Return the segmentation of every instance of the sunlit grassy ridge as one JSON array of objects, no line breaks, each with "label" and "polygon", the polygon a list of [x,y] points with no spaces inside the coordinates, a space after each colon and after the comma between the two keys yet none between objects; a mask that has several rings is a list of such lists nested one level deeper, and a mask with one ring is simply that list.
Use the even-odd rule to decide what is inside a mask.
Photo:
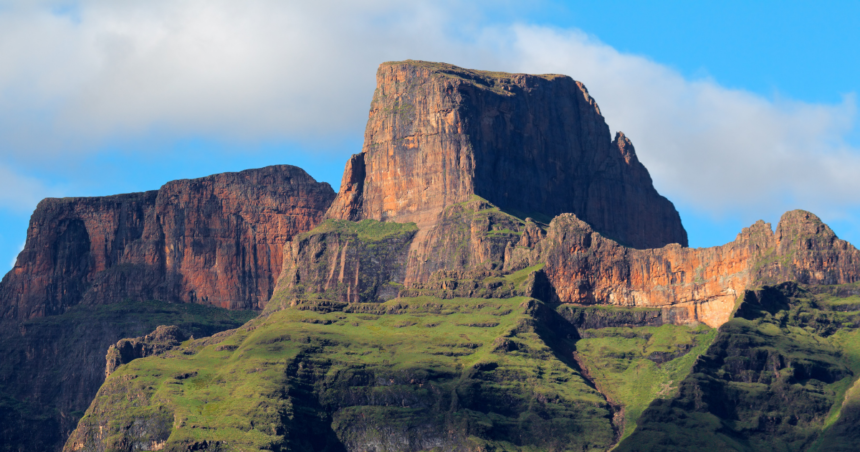
[{"label": "sunlit grassy ridge", "polygon": [[[34,319],[4,330],[0,331],[0,349],[4,352],[0,361],[0,451],[39,450],[50,450],[62,443],[66,431],[72,429],[89,405],[104,377],[105,354],[109,346],[121,338],[142,336],[149,333],[159,325],[176,325],[196,337],[205,337],[220,331],[240,326],[258,314],[251,311],[234,311],[194,304],[177,304],[153,301],[141,302],[126,301],[107,305],[73,307],[63,314]],[[38,435],[32,435],[33,426],[38,426]]]},{"label": "sunlit grassy ridge", "polygon": [[579,358],[595,382],[610,399],[624,408],[624,426],[622,439],[627,437],[635,430],[637,421],[642,412],[655,398],[669,398],[677,392],[678,384],[687,376],[697,357],[705,351],[714,339],[717,331],[704,325],[694,326],[663,325],[658,327],[610,328],[585,330],[581,333],[586,337],[576,343]]},{"label": "sunlit grassy ridge", "polygon": [[856,383],[860,370],[860,343],[858,333],[858,310],[836,311],[833,306],[847,306],[824,287],[810,288],[788,283],[747,294],[732,320],[722,326],[713,343],[696,363],[691,373],[681,382],[678,393],[669,399],[657,399],[640,417],[637,429],[617,449],[626,451],[665,450],[723,450],[746,451],[769,450],[857,450],[860,436],[852,427],[859,419]]},{"label": "sunlit grassy ridge", "polygon": [[407,444],[480,447],[495,450],[604,450],[615,441],[611,410],[602,395],[584,380],[572,359],[573,336],[565,333],[564,320],[540,302],[529,298],[440,300],[424,297],[393,300],[386,303],[352,306],[351,312],[320,312],[289,308],[255,320],[227,336],[191,341],[168,355],[137,360],[117,370],[107,381],[69,444],[101,435],[109,449],[127,449],[130,444],[144,451],[157,446],[175,451],[204,440],[226,450],[338,450],[358,444],[378,444],[380,450],[401,450]]}]

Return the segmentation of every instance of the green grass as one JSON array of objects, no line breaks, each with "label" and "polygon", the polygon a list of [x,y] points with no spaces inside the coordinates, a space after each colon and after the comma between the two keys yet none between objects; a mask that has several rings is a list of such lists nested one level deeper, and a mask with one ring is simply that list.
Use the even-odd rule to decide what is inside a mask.
[{"label": "green grass", "polygon": [[[400,450],[392,441],[422,442],[441,441],[439,447],[483,447],[494,450],[605,450],[614,441],[610,409],[602,395],[588,385],[569,356],[574,343],[558,330],[565,321],[540,302],[528,298],[440,300],[429,296],[370,304],[354,303],[347,310],[326,313],[288,308],[253,321],[223,340],[199,339],[166,356],[140,359],[119,368],[106,382],[71,442],[94,438],[99,425],[108,425],[110,447],[132,443],[144,450],[165,439],[169,451],[204,439],[228,445],[226,450],[264,450],[281,446],[287,450],[337,450],[338,443],[352,448],[384,442],[383,450]],[[142,424],[154,426],[143,435],[128,426]]]},{"label": "green grass", "polygon": [[536,265],[528,267],[523,269],[504,276],[504,279],[512,284],[517,287],[521,286],[528,278],[531,274],[544,268],[545,264],[541,263]]},{"label": "green grass", "polygon": [[316,234],[335,232],[343,234],[355,234],[362,242],[377,242],[409,232],[417,231],[417,225],[413,223],[382,222],[374,220],[364,220],[357,222],[353,222],[345,220],[340,220],[328,219],[312,230],[299,235],[295,240],[299,241]]},{"label": "green grass", "polygon": [[860,437],[853,426],[860,422],[860,404],[855,386],[860,370],[860,334],[856,327],[860,313],[831,311],[833,293],[827,288],[808,288],[787,283],[746,293],[733,318],[721,327],[711,346],[695,364],[691,373],[680,382],[677,393],[667,399],[656,399],[640,416],[637,429],[618,446],[618,450],[691,450],[695,449],[752,451],[761,450],[855,450]]},{"label": "green grass", "polygon": [[[688,374],[698,356],[704,353],[716,335],[716,330],[700,325],[696,327],[673,325],[664,325],[658,327],[608,328],[586,330],[582,333],[587,337],[576,343],[578,356],[598,386],[610,399],[624,407],[624,429],[621,439],[628,437],[635,429],[640,415],[655,398],[667,399],[675,395],[679,384]],[[653,353],[665,353],[678,356],[660,365],[647,358]]]}]

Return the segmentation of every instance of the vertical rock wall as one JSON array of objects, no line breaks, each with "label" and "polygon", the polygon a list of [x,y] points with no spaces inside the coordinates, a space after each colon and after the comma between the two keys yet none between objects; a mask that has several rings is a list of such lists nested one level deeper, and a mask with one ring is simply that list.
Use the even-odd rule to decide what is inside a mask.
[{"label": "vertical rock wall", "polygon": [[198,179],[173,181],[156,191],[107,197],[47,199],[40,203],[31,219],[26,244],[14,267],[0,283],[0,319],[24,319],[62,313],[66,308],[79,303],[104,304],[129,298],[200,303],[235,309],[257,309],[262,307],[271,295],[283,261],[283,247],[294,235],[311,229],[320,221],[335,195],[328,183],[318,183],[300,168],[284,165],[233,173],[225,173]]},{"label": "vertical rock wall", "polygon": [[652,248],[672,243],[687,244],[686,233],[672,204],[656,192],[648,173],[636,157],[633,146],[622,133],[613,140],[597,105],[582,84],[566,76],[511,74],[468,70],[445,64],[409,61],[382,64],[377,74],[377,86],[371,105],[362,153],[348,162],[344,187],[329,212],[329,217],[349,220],[368,219],[416,223],[423,229],[434,225],[445,207],[477,195],[514,214],[548,220],[562,212],[574,213],[603,235],[635,248]]},{"label": "vertical rock wall", "polygon": [[572,215],[562,215],[553,220],[546,237],[537,247],[538,259],[546,262],[545,270],[561,302],[577,304],[608,304],[621,306],[673,308],[674,323],[701,321],[715,328],[729,320],[737,299],[749,288],[759,285],[795,281],[813,285],[848,284],[860,281],[860,251],[847,242],[841,240],[816,216],[808,212],[796,210],[783,214],[775,233],[770,225],[761,221],[743,230],[733,242],[717,247],[692,249],[673,244],[659,249],[640,250],[627,248],[596,233],[589,225]]}]

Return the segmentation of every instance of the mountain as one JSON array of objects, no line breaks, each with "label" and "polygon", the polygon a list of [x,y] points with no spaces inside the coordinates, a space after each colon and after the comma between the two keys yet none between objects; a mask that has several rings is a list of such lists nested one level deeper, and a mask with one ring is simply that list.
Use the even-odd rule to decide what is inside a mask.
[{"label": "mountain", "polygon": [[129,298],[198,303],[234,309],[260,309],[270,296],[281,264],[283,246],[293,235],[310,229],[317,224],[334,197],[334,193],[328,184],[318,183],[299,168],[284,165],[195,179],[170,182],[157,191],[105,197],[49,199],[41,201],[31,219],[25,246],[12,270],[0,283],[3,317],[19,320],[58,314],[77,304],[96,305]]},{"label": "mountain", "polygon": [[[159,192],[71,202],[65,211],[44,200],[33,217],[24,254],[0,287],[8,348],[18,364],[2,368],[0,416],[16,421],[3,431],[5,450],[59,449],[71,451],[254,451],[413,451],[778,450],[855,450],[860,362],[855,336],[860,333],[860,253],[809,211],[787,211],[776,227],[757,221],[724,246],[691,249],[674,205],[656,192],[628,137],[611,132],[583,84],[565,76],[513,74],[469,70],[441,63],[407,61],[381,64],[361,152],[347,162],[339,194],[293,167],[274,167],[169,184]],[[41,406],[21,404],[30,387],[21,365],[33,369],[44,386],[62,380],[81,352],[89,358],[79,369],[106,376],[97,393],[80,392],[89,405],[84,416],[55,408],[72,406],[64,392],[48,394]],[[37,443],[27,431],[67,419],[52,437]],[[125,338],[92,325],[122,325],[132,318],[151,329],[123,327]],[[38,332],[27,345],[11,340],[25,327]],[[48,330],[60,332],[53,342],[40,342]],[[67,357],[57,365],[42,356]],[[57,352],[32,355],[33,347]]]},{"label": "mountain", "polygon": [[328,217],[353,221],[365,219],[415,223],[422,228],[434,224],[444,207],[463,202],[475,194],[506,211],[547,221],[560,213],[573,212],[604,235],[635,248],[650,248],[676,243],[687,246],[687,236],[674,205],[655,191],[649,173],[637,158],[631,141],[619,132],[613,141],[606,123],[584,85],[566,76],[514,74],[469,70],[447,64],[409,61],[381,64],[377,73],[377,86],[371,103],[363,150],[348,161],[339,195],[329,210]]},{"label": "mountain", "polygon": [[296,234],[312,229],[320,220],[336,194],[327,183],[317,183],[301,169],[287,165],[171,182],[156,191],[107,197],[50,199],[42,200],[31,218],[26,244],[13,268],[0,284],[0,376],[0,451],[59,450],[105,379],[104,354],[108,347],[124,337],[144,335],[162,324],[178,325],[189,334],[201,337],[240,326],[264,306],[272,292],[283,260],[282,247]]}]

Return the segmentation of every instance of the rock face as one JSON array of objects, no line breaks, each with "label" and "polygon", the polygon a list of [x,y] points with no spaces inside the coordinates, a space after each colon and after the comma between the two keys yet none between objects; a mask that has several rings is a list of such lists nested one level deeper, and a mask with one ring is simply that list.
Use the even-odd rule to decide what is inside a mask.
[{"label": "rock face", "polygon": [[562,215],[554,219],[548,230],[546,239],[537,245],[538,259],[546,262],[545,271],[562,303],[673,308],[673,323],[699,321],[716,328],[728,321],[738,298],[746,289],[754,285],[796,281],[814,285],[855,283],[860,280],[860,251],[837,237],[819,218],[808,212],[796,210],[784,214],[774,234],[769,224],[761,221],[742,231],[734,242],[718,247],[695,249],[672,245],[659,249],[639,250],[627,248],[603,237],[584,222],[569,214]]},{"label": "rock face", "polygon": [[0,284],[0,319],[25,319],[61,313],[75,304],[103,304],[130,298],[136,300],[157,299],[168,301],[199,303],[234,309],[260,309],[270,297],[283,260],[283,245],[295,235],[308,230],[319,223],[335,195],[329,184],[317,182],[300,168],[284,165],[233,173],[225,173],[198,179],[173,181],[156,191],[110,197],[47,199],[40,203],[31,219],[26,244],[13,269]]},{"label": "rock face", "polygon": [[405,273],[406,253],[417,229],[414,224],[384,223],[368,220],[356,223],[342,220],[328,220],[310,233],[300,235],[287,246],[283,268],[278,284],[278,290],[272,300],[274,306],[284,301],[289,302],[309,296],[313,300],[322,300],[346,303],[385,301],[396,297],[402,284],[391,284],[403,281]]},{"label": "rock face", "polygon": [[687,235],[672,204],[656,192],[646,169],[638,160],[630,140],[620,133],[613,140],[597,105],[582,84],[566,76],[512,74],[466,70],[447,64],[408,61],[382,64],[377,72],[377,87],[371,105],[362,152],[348,162],[341,190],[327,216],[347,220],[374,219],[382,221],[414,222],[423,229],[436,223],[444,208],[477,195],[514,214],[548,220],[564,211],[574,213],[602,234],[634,248],[653,248],[672,243],[687,244]]},{"label": "rock face", "polygon": [[177,347],[190,336],[177,326],[170,326],[160,325],[151,333],[141,337],[122,339],[108,349],[106,360],[105,378],[109,377],[119,366],[126,364],[136,359],[158,355]]}]

